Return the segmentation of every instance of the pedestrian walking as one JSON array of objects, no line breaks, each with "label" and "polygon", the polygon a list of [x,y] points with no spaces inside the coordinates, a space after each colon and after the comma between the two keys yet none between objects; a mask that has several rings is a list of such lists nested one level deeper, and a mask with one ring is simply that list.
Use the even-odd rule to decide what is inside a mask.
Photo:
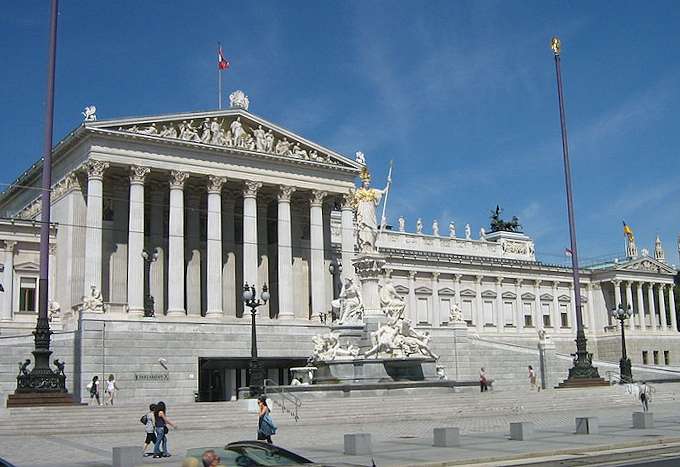
[{"label": "pedestrian walking", "polygon": [[155,432],[155,418],[154,413],[156,409],[155,404],[150,404],[149,408],[149,412],[143,416],[141,420],[145,425],[145,430],[146,436],[143,448],[143,456],[150,456],[154,453],[147,453],[146,451],[150,444],[154,446],[157,438]]},{"label": "pedestrian walking", "polygon": [[104,405],[109,405],[114,406],[114,396],[118,388],[116,384],[115,378],[113,374],[110,374],[106,383],[105,394],[105,398]]},{"label": "pedestrian walking", "polygon": [[640,401],[642,405],[643,411],[646,412],[649,410],[649,405],[651,393],[651,390],[644,380],[641,384],[639,387],[639,395]]},{"label": "pedestrian walking", "polygon": [[530,364],[528,367],[528,377],[530,385],[530,390],[535,390],[540,393],[540,387],[537,383],[537,377],[535,372],[532,366]]},{"label": "pedestrian walking", "polygon": [[91,382],[86,386],[90,393],[90,403],[92,403],[92,399],[95,398],[99,407],[101,404],[99,393],[99,388],[100,384],[98,376],[94,376]]},{"label": "pedestrian walking", "polygon": [[276,433],[277,428],[271,417],[269,408],[266,401],[266,396],[259,396],[258,401],[259,412],[258,423],[257,440],[266,440],[270,444],[272,444],[271,436]]},{"label": "pedestrian walking", "polygon": [[480,392],[484,392],[488,391],[488,375],[484,367],[483,366],[480,370],[479,378],[480,388]]},{"label": "pedestrian walking", "polygon": [[156,440],[154,446],[154,453],[153,458],[170,457],[167,447],[167,441],[168,425],[176,429],[177,425],[173,421],[169,419],[166,413],[166,407],[165,402],[161,401],[156,404],[154,412],[155,428]]}]

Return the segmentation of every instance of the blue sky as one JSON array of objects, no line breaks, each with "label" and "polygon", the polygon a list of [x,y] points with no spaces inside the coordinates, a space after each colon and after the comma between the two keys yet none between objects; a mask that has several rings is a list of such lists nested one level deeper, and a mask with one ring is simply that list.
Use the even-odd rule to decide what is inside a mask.
[{"label": "blue sky", "polygon": [[[420,216],[428,229],[434,217],[444,226],[453,218],[460,230],[469,222],[475,233],[488,224],[489,211],[500,203],[508,217],[517,214],[544,261],[563,262],[568,235],[554,66],[548,40],[557,33],[563,41],[562,61],[575,196],[579,251],[582,259],[623,253],[622,218],[633,227],[640,247],[652,248],[656,234],[661,235],[670,263],[678,263],[676,243],[680,213],[680,162],[677,145],[680,65],[680,2],[498,1],[454,1],[390,2],[366,1],[150,2],[128,1],[104,2],[61,0],[55,116],[55,142],[80,123],[83,106],[96,104],[100,119],[216,108],[216,42],[221,40],[232,67],[224,76],[225,93],[240,87],[250,96],[252,112],[347,155],[362,150],[380,185],[390,159],[394,159],[394,184],[387,211],[392,222],[404,214],[411,231]],[[49,2],[35,0],[5,4],[0,19],[0,108],[4,114],[0,132],[0,153],[4,166],[0,183],[9,183],[39,156],[42,144]]]}]

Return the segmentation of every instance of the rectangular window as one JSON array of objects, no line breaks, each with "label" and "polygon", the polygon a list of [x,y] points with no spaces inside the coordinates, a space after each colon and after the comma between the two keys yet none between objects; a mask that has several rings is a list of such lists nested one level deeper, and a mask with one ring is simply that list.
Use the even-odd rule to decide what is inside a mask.
[{"label": "rectangular window", "polygon": [[441,323],[448,323],[449,319],[449,314],[452,306],[450,298],[440,298],[440,305],[439,310]]},{"label": "rectangular window", "polygon": [[28,278],[22,277],[20,280],[19,310],[19,311],[28,312],[33,312],[37,311],[36,306],[36,278]]},{"label": "rectangular window", "polygon": [[569,326],[568,311],[568,305],[564,304],[560,304],[559,309],[560,307],[560,317],[561,323],[560,323],[562,328],[568,328]]},{"label": "rectangular window", "polygon": [[532,308],[532,304],[530,303],[524,303],[523,305],[524,317],[524,326],[527,327],[533,327]]},{"label": "rectangular window", "polygon": [[514,316],[513,318],[514,312],[514,303],[510,301],[505,301],[504,304],[504,323],[506,327],[513,327],[514,325]]},{"label": "rectangular window", "polygon": [[666,366],[670,365],[670,354],[668,350],[664,351],[664,363]]},{"label": "rectangular window", "polygon": [[494,310],[493,301],[485,300],[483,303],[484,325],[487,326],[494,326],[493,314]]},{"label": "rectangular window", "polygon": [[658,365],[659,363],[659,352],[655,350],[654,352],[653,350],[653,361],[654,365]]},{"label": "rectangular window", "polygon": [[543,318],[543,326],[546,327],[551,327],[550,308],[550,304],[548,303],[542,303],[541,306]]},{"label": "rectangular window", "polygon": [[417,303],[417,322],[420,324],[429,324],[428,315],[428,302],[427,298],[418,298]]},{"label": "rectangular window", "polygon": [[647,365],[649,360],[648,355],[648,351],[642,351],[642,363],[645,365]]},{"label": "rectangular window", "polygon": [[472,314],[472,304],[473,306],[472,300],[463,300],[462,304],[463,318],[468,324],[472,324],[473,323]]}]

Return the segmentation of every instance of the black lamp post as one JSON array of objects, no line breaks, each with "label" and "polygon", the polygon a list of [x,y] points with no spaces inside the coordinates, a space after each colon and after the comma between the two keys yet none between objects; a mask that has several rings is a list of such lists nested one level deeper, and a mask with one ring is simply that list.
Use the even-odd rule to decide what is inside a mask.
[{"label": "black lamp post", "polygon": [[259,300],[257,297],[255,285],[250,286],[245,282],[243,289],[243,300],[245,305],[250,308],[252,320],[251,323],[251,358],[249,370],[250,378],[250,397],[258,397],[262,392],[262,388],[264,384],[264,369],[258,359],[257,347],[256,324],[256,312],[258,307],[264,305],[269,300],[270,296],[266,283],[263,285]]},{"label": "black lamp post", "polygon": [[632,310],[630,304],[625,307],[620,303],[618,307],[608,312],[611,317],[620,321],[621,329],[622,351],[622,356],[620,362],[620,376],[621,382],[632,382],[632,376],[631,361],[627,356],[625,340],[625,328],[624,324],[627,319],[633,316],[634,312]]},{"label": "black lamp post", "polygon": [[145,291],[144,300],[144,317],[154,317],[154,308],[155,302],[154,298],[151,294],[150,285],[150,269],[151,263],[156,262],[159,255],[157,247],[152,254],[146,250],[143,250],[141,254],[144,260],[144,264],[145,266],[144,271],[145,283],[144,287]]}]

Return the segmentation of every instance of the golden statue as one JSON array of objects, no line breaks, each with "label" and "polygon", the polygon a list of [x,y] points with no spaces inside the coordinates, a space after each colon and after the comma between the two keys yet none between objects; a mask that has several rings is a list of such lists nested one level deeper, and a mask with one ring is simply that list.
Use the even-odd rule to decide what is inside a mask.
[{"label": "golden statue", "polygon": [[361,170],[360,177],[362,181],[361,185],[356,191],[353,198],[353,204],[356,210],[357,230],[357,235],[359,250],[364,253],[375,253],[375,248],[379,227],[377,222],[376,209],[379,204],[382,197],[386,190],[375,189],[370,187],[370,182],[371,176],[365,165]]},{"label": "golden statue", "polygon": [[561,42],[557,36],[553,36],[551,40],[551,48],[556,56],[560,55]]}]

